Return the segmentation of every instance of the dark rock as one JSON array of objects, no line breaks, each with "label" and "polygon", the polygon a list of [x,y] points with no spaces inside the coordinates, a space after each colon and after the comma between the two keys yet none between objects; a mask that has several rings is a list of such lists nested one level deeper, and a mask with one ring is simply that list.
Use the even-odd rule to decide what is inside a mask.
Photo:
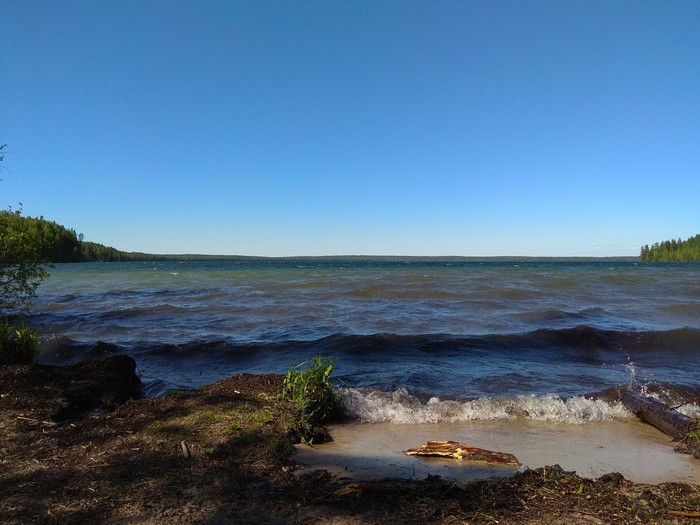
[{"label": "dark rock", "polygon": [[605,474],[599,478],[599,482],[607,484],[613,484],[617,486],[621,486],[624,484],[625,480],[624,476],[617,472],[613,472]]},{"label": "dark rock", "polygon": [[102,341],[97,341],[89,350],[87,355],[92,359],[103,359],[117,354],[120,352],[120,348],[116,345],[111,343],[107,343]]},{"label": "dark rock", "polygon": [[317,426],[312,429],[311,436],[309,440],[311,444],[317,444],[328,443],[333,441],[332,437],[326,428],[321,426]]},{"label": "dark rock", "polygon": [[119,355],[102,360],[92,360],[82,361],[67,367],[63,367],[62,381],[59,381],[58,406],[51,416],[54,421],[61,421],[78,417],[91,410],[98,409],[111,410],[131,399],[142,398],[142,384],[136,372],[136,362],[129,356]]}]

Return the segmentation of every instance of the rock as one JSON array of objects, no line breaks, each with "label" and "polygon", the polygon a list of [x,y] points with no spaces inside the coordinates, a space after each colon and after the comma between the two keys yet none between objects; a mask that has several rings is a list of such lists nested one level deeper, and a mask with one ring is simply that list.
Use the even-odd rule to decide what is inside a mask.
[{"label": "rock", "polygon": [[52,415],[53,421],[61,421],[77,417],[90,410],[99,409],[111,410],[131,399],[137,399],[142,397],[142,384],[136,372],[136,363],[132,357],[124,355],[119,355],[102,360],[86,360],[67,367],[54,367],[59,381],[58,408]]}]

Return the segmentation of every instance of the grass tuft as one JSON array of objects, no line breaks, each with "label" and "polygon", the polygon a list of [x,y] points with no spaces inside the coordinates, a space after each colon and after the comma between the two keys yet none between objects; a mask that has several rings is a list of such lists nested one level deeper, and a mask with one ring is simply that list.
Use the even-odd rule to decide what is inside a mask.
[{"label": "grass tuft", "polygon": [[295,404],[310,427],[314,425],[326,423],[342,415],[342,409],[339,396],[333,388],[331,381],[331,376],[335,366],[336,358],[328,358],[318,355],[309,360],[289,369],[283,383],[282,396]]},{"label": "grass tuft", "polygon": [[36,357],[39,339],[37,331],[27,326],[23,317],[19,326],[11,326],[6,318],[0,326],[0,364],[29,364],[33,363]]}]

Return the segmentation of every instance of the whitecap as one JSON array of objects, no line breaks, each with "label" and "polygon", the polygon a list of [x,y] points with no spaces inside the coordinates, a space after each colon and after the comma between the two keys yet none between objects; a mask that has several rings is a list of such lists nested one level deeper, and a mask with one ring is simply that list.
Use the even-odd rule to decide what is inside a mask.
[{"label": "whitecap", "polygon": [[340,391],[342,403],[348,415],[362,421],[374,423],[385,422],[404,424],[437,423],[452,423],[479,420],[491,420],[524,418],[538,421],[561,422],[580,424],[592,421],[600,421],[632,417],[631,413],[619,403],[609,403],[601,399],[593,399],[582,396],[576,396],[566,399],[553,395],[525,395],[507,398],[490,398],[486,397],[470,400],[442,400],[434,396],[425,403],[405,389],[388,392],[373,390],[347,388]]}]

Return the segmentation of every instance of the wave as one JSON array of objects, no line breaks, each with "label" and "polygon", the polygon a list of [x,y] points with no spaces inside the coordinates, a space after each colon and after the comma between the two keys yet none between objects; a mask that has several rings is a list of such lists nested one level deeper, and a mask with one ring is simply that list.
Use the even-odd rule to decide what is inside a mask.
[{"label": "wave", "polygon": [[[583,361],[602,361],[613,355],[618,362],[623,358],[633,358],[647,354],[656,355],[661,359],[679,359],[696,356],[700,347],[700,329],[682,328],[664,331],[622,331],[604,330],[585,325],[581,325],[573,328],[561,329],[541,329],[519,334],[496,334],[473,336],[459,336],[439,334],[409,335],[385,334],[362,335],[350,334],[336,334],[312,340],[288,340],[284,338],[285,330],[273,331],[274,337],[266,340],[228,341],[218,340],[200,341],[185,341],[179,344],[130,341],[120,345],[124,352],[135,352],[141,355],[165,356],[175,360],[185,360],[205,354],[216,359],[235,360],[247,355],[276,353],[302,355],[317,354],[345,356],[352,360],[379,355],[389,358],[419,356],[466,358],[484,356],[515,355],[539,356],[545,359]],[[42,355],[69,351],[71,355],[89,351],[94,343],[78,342],[56,334],[45,339],[40,348]],[[140,309],[136,307],[120,313],[125,317],[138,316]],[[169,311],[174,307],[167,305],[162,311]],[[54,355],[52,360],[61,359]]]},{"label": "wave", "polygon": [[[620,354],[659,353],[679,355],[685,353],[694,355],[700,347],[700,330],[686,327],[663,331],[637,331],[605,330],[586,325],[580,325],[572,328],[558,329],[540,329],[524,333],[465,336],[437,334],[404,335],[387,333],[366,335],[358,334],[335,334],[317,339],[299,340],[284,338],[290,327],[281,327],[277,330],[267,329],[274,336],[263,340],[227,341],[184,341],[180,344],[149,342],[126,342],[121,345],[129,348],[138,347],[140,352],[151,353],[161,353],[171,350],[178,358],[185,359],[191,354],[200,354],[202,350],[211,351],[213,346],[221,354],[239,355],[243,352],[254,352],[260,350],[272,350],[301,349],[318,353],[345,355],[399,354],[404,355],[414,353],[438,355],[447,352],[464,356],[497,353],[515,354],[524,351],[533,351],[553,358],[581,350],[599,350]],[[134,307],[118,312],[117,317],[122,319],[142,316],[146,313],[163,316],[179,311],[180,307],[163,304],[160,308],[145,310],[139,307]],[[304,327],[294,325],[297,332]]]},{"label": "wave", "polygon": [[574,423],[581,423],[634,417],[622,404],[583,396],[576,396],[566,399],[553,395],[524,395],[506,398],[482,398],[471,400],[442,400],[434,396],[425,401],[403,389],[390,392],[375,390],[345,388],[339,391],[343,405],[348,415],[363,422],[374,423],[390,422],[400,424],[441,423],[454,423],[481,420],[491,420],[523,418],[539,421]]},{"label": "wave", "polygon": [[[543,329],[520,334],[497,334],[478,336],[377,334],[373,335],[337,334],[317,339],[288,340],[284,337],[287,327],[272,328],[263,341],[223,341],[212,338],[174,344],[132,341],[127,344],[81,343],[62,337],[49,338],[42,343],[39,359],[42,363],[69,364],[80,359],[119,354],[132,354],[140,368],[144,382],[162,381],[159,393],[171,388],[195,388],[237,373],[286,373],[290,367],[319,354],[338,357],[335,374],[347,388],[358,389],[347,394],[354,413],[361,418],[375,418],[368,403],[375,400],[374,412],[390,419],[414,417],[402,414],[393,400],[378,392],[427,392],[427,399],[440,397],[442,403],[415,417],[428,421],[433,417],[466,419],[524,414],[556,420],[582,420],[602,417],[613,409],[583,399],[589,394],[620,386],[640,385],[671,406],[674,398],[684,401],[689,398],[688,391],[681,395],[679,388],[694,391],[700,383],[700,330],[687,328],[664,331],[612,331],[583,325],[562,330]],[[496,402],[460,401],[454,406],[453,399],[500,399]],[[670,395],[652,385],[675,385]],[[406,407],[419,408],[397,394]]]},{"label": "wave", "polygon": [[[580,395],[564,398],[554,394],[538,395],[522,395],[498,398],[484,397],[466,400],[444,399],[434,396],[412,393],[403,388],[390,392],[375,389],[344,388],[338,390],[344,408],[349,417],[368,423],[420,424],[425,423],[453,423],[523,418],[528,420],[576,424],[636,417],[621,404],[614,388],[590,395]],[[690,418],[700,419],[700,386],[690,387],[681,385],[660,383],[632,384],[626,386],[644,397],[656,399]]]},{"label": "wave", "polygon": [[381,334],[367,335],[357,335],[337,334],[315,341],[316,346],[325,350],[339,352],[367,353],[411,350],[432,353],[438,353],[444,350],[471,352],[486,351],[491,352],[498,351],[513,352],[525,349],[535,349],[547,354],[569,349],[586,349],[595,348],[603,350],[638,352],[669,350],[676,352],[695,352],[700,346],[700,330],[686,327],[664,331],[627,331],[605,330],[586,325],[580,325],[572,328],[558,329],[540,329],[529,332],[516,334],[492,334],[476,336],[458,336],[438,334],[414,335]]}]

